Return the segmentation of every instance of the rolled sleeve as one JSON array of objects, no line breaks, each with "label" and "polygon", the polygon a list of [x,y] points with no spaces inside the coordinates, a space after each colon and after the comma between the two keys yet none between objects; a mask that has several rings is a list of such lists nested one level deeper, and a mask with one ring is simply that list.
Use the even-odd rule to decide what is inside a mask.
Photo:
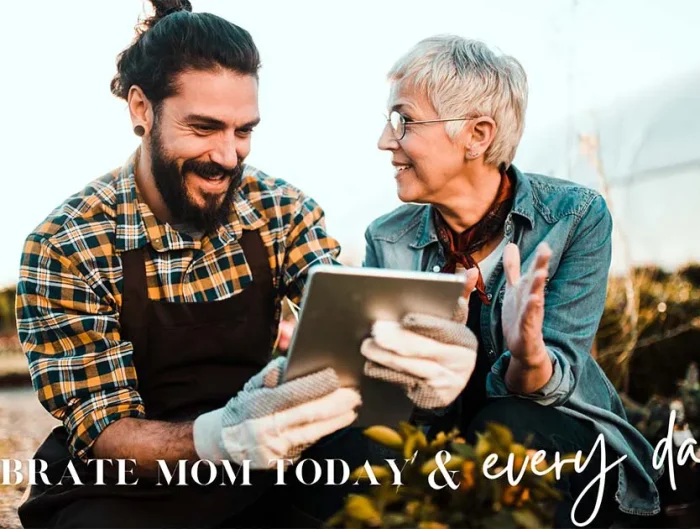
[{"label": "rolled sleeve", "polygon": [[145,418],[145,412],[140,395],[134,390],[126,388],[113,391],[104,391],[92,393],[89,398],[82,401],[78,399],[71,400],[64,424],[69,434],[69,446],[75,456],[86,459],[92,446],[99,435],[109,424],[126,417]]},{"label": "rolled sleeve", "polygon": [[[543,405],[558,406],[565,404],[575,391],[579,373],[590,358],[590,352],[604,308],[608,275],[611,259],[611,243],[612,219],[604,199],[597,195],[572,231],[570,239],[557,268],[548,282],[545,293],[545,313],[543,327],[544,342],[553,364],[553,374],[549,381],[536,392],[516,396],[534,400]],[[494,364],[487,380],[487,394],[493,397],[513,395],[506,387],[505,376],[512,353],[505,351]]]},{"label": "rolled sleeve", "polygon": [[[537,391],[526,394],[519,394],[517,396],[535,401],[542,405],[551,406],[559,405],[569,398],[574,389],[574,378],[568,363],[563,355],[548,348],[548,352],[552,362],[553,372],[551,377],[547,383]],[[495,398],[508,396],[512,395],[505,383],[505,377],[511,355],[510,351],[505,351],[493,365],[487,377],[487,393],[489,397]]]},{"label": "rolled sleeve", "polygon": [[137,384],[136,370],[133,364],[133,345],[120,339],[116,302],[99,297],[80,271],[46,239],[33,235],[25,243],[18,284],[16,312],[20,342],[27,357],[33,385],[43,406],[65,426],[69,437],[69,449],[73,455],[84,459],[88,457],[91,446],[107,425],[123,417],[145,417],[144,403],[136,390]]}]

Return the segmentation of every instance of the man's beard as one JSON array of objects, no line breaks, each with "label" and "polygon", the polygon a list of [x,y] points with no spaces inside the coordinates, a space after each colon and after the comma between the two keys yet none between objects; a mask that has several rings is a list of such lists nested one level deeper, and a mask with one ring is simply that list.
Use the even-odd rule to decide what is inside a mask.
[{"label": "man's beard", "polygon": [[[151,168],[157,189],[160,193],[169,212],[176,222],[186,224],[205,233],[213,233],[219,226],[224,225],[228,222],[236,192],[240,185],[242,177],[242,162],[232,169],[227,169],[215,162],[206,162],[190,159],[185,161],[181,169],[177,166],[177,161],[168,157],[163,147],[157,125],[153,129],[150,142],[151,158]],[[226,178],[230,178],[229,186],[221,201],[221,195],[204,193],[202,195],[204,202],[203,208],[197,205],[187,191],[185,184],[185,176],[189,173],[193,173],[203,177],[222,175]]]}]

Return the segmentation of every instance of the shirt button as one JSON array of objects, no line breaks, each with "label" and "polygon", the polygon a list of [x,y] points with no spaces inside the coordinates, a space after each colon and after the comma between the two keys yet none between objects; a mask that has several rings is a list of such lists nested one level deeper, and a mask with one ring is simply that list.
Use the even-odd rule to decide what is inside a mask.
[{"label": "shirt button", "polygon": [[432,270],[437,273],[438,271],[439,273],[441,269],[439,265],[435,265]]},{"label": "shirt button", "polygon": [[489,301],[492,300],[492,295],[493,294],[489,293],[487,294],[487,298]]}]

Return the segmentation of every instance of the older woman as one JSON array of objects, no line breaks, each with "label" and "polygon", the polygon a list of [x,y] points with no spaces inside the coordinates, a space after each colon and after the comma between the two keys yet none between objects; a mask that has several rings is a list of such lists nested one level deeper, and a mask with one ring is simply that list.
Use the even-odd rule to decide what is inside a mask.
[{"label": "older woman", "polygon": [[[534,434],[532,444],[553,452],[591,451],[599,434],[604,434],[607,466],[624,456],[624,461],[606,476],[605,498],[612,508],[600,509],[595,523],[607,523],[617,510],[612,497],[624,513],[650,515],[659,511],[659,497],[654,483],[659,474],[651,466],[651,447],[627,421],[619,396],[589,353],[603,309],[611,254],[611,217],[603,198],[596,192],[567,181],[519,171],[512,163],[522,133],[527,99],[527,79],[521,65],[511,57],[496,54],[483,43],[454,36],[438,36],[420,42],[396,63],[388,74],[391,83],[387,123],[379,140],[379,148],[391,153],[399,199],[408,203],[374,221],[366,231],[367,251],[364,266],[452,273],[461,269],[475,269],[476,287],[470,298],[467,325],[479,339],[475,365],[465,389],[448,408],[432,415],[433,431],[457,426],[469,436],[483,429],[487,420],[507,424],[521,441]],[[416,382],[433,367],[376,336],[363,344],[368,374],[380,378]],[[585,479],[573,476],[564,484],[569,510],[582,488],[590,482],[590,471]],[[575,513],[577,522],[587,522],[596,502],[594,486]],[[567,511],[557,524],[570,524]],[[600,446],[592,458],[600,462]],[[593,474],[600,474],[598,462]]]}]

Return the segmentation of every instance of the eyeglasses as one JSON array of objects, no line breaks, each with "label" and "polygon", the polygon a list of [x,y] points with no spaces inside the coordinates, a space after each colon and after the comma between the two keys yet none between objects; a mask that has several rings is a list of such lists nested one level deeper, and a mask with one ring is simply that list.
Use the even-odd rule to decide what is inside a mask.
[{"label": "eyeglasses", "polygon": [[396,140],[401,140],[405,135],[407,125],[422,124],[442,122],[460,121],[476,119],[472,117],[440,119],[434,120],[412,121],[406,121],[405,117],[397,111],[392,111],[387,119],[387,120],[391,125],[392,130],[395,136]]}]

